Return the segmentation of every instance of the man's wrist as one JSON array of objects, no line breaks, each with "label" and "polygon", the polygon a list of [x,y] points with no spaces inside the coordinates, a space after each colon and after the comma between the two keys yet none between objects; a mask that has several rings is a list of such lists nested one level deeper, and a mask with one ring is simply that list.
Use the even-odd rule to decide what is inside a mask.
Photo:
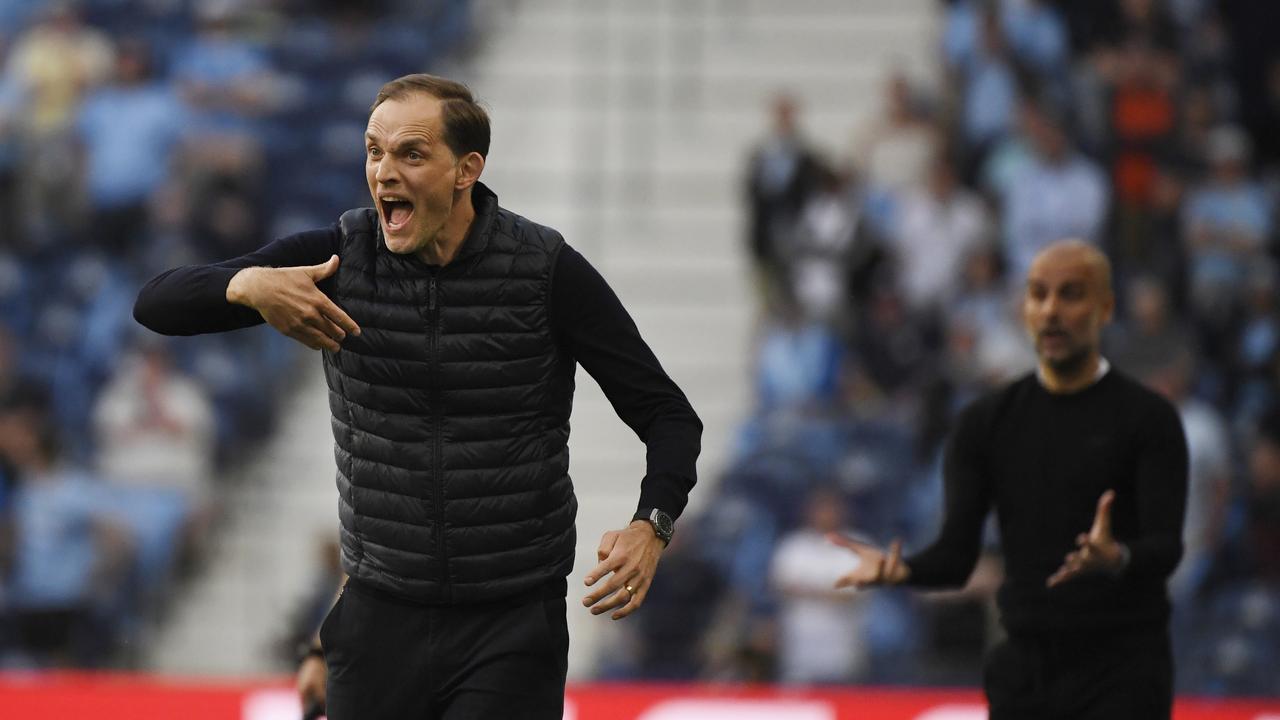
[{"label": "man's wrist", "polygon": [[1127,545],[1123,543],[1116,543],[1118,548],[1118,557],[1116,563],[1112,569],[1112,575],[1119,576],[1123,574],[1127,569],[1131,560],[1131,552]]},{"label": "man's wrist", "polygon": [[659,509],[653,508],[641,508],[633,517],[632,524],[643,522],[649,526],[657,538],[661,540],[665,546],[669,544],[674,532],[674,521],[670,515]]},{"label": "man's wrist", "polygon": [[324,660],[324,651],[318,640],[313,640],[309,642],[300,643],[297,649],[297,664],[301,665],[313,657]]},{"label": "man's wrist", "polygon": [[231,277],[226,287],[225,296],[226,301],[231,304],[250,306],[248,299],[248,285],[253,282],[255,275],[263,268],[255,267],[248,267],[240,270]]},{"label": "man's wrist", "polygon": [[640,519],[632,521],[629,526],[631,528],[643,528],[650,531],[656,537],[658,536],[652,524],[646,520]]}]

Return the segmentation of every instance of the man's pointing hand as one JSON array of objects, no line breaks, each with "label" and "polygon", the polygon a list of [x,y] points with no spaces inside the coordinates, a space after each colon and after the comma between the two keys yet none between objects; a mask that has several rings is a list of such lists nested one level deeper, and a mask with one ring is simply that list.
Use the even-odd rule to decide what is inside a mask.
[{"label": "man's pointing hand", "polygon": [[312,349],[338,351],[347,334],[360,335],[360,327],[316,286],[318,282],[335,274],[339,264],[338,256],[334,255],[326,262],[318,265],[277,268],[261,267],[246,268],[238,272],[228,284],[226,295],[228,302],[247,306],[257,311],[270,326]]}]

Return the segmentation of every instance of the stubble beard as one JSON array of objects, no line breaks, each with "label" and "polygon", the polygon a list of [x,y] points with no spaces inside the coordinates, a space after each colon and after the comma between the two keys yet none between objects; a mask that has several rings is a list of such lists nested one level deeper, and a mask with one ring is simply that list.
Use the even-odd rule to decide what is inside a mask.
[{"label": "stubble beard", "polygon": [[1044,362],[1060,377],[1067,378],[1076,377],[1085,370],[1086,365],[1093,351],[1093,347],[1082,347],[1072,351],[1062,358],[1056,358],[1043,357]]}]

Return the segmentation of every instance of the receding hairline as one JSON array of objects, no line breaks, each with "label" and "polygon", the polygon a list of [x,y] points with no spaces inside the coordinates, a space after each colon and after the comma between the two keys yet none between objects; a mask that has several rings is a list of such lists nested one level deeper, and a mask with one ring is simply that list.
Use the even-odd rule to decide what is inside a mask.
[{"label": "receding hairline", "polygon": [[473,92],[466,84],[443,77],[422,73],[416,73],[399,77],[385,83],[379,90],[370,108],[370,112],[388,100],[399,100],[416,95],[422,95],[442,101],[456,100],[470,104],[478,105]]},{"label": "receding hairline", "polygon": [[483,158],[489,153],[491,138],[490,121],[487,110],[477,101],[473,92],[466,84],[443,77],[422,73],[417,73],[397,78],[384,84],[379,90],[370,109],[370,121],[379,107],[390,100],[403,101],[419,97],[436,99],[442,125],[441,139],[459,158],[474,151]]},{"label": "receding hairline", "polygon": [[1071,238],[1053,242],[1035,255],[1028,273],[1040,263],[1053,261],[1062,262],[1080,261],[1089,268],[1090,279],[1097,283],[1098,287],[1109,295],[1113,294],[1111,263],[1106,254],[1093,244],[1077,238]]}]

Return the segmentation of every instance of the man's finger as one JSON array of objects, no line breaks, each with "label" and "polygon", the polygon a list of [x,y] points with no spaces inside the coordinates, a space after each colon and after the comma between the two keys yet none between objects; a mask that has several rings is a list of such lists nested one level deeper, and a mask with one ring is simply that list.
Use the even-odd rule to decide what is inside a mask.
[{"label": "man's finger", "polygon": [[867,544],[844,536],[838,533],[832,532],[826,534],[826,538],[829,542],[838,546],[843,547],[852,551],[860,556],[869,551],[878,551],[875,547]]},{"label": "man's finger", "polygon": [[584,584],[589,587],[593,585],[610,573],[614,573],[624,564],[621,559],[615,556],[607,557],[591,570],[587,574],[584,579]]},{"label": "man's finger", "polygon": [[628,558],[623,556],[623,553],[610,551],[609,555],[605,558],[594,568],[588,572],[584,580],[586,586],[591,586],[612,572],[615,576],[610,578],[610,582],[617,580],[618,571],[626,565]]},{"label": "man's finger", "polygon": [[312,326],[326,336],[339,343],[343,341],[347,334],[343,329],[329,318],[322,314],[310,322]]},{"label": "man's finger", "polygon": [[328,350],[337,351],[340,347],[337,343],[327,336],[315,329],[310,327],[305,327],[289,334],[290,337],[310,348],[314,350]]},{"label": "man's finger", "polygon": [[597,558],[598,562],[604,562],[606,558],[610,555],[621,534],[616,531],[609,531],[604,534],[597,550]]},{"label": "man's finger", "polygon": [[624,605],[630,601],[630,597],[626,590],[620,588],[614,593],[591,607],[590,611],[592,615],[599,615]]},{"label": "man's finger", "polygon": [[1062,583],[1072,578],[1077,574],[1077,570],[1068,563],[1064,563],[1056,572],[1047,579],[1046,584],[1049,587],[1053,587]]},{"label": "man's finger", "polygon": [[1090,534],[1096,537],[1111,538],[1111,509],[1115,496],[1114,490],[1106,490],[1099,499],[1092,532]]},{"label": "man's finger", "polygon": [[339,264],[339,258],[335,253],[324,263],[308,267],[308,272],[313,280],[321,280],[330,277],[337,271]]},{"label": "man's finger", "polygon": [[[611,617],[612,620],[619,620],[627,616],[641,607],[647,594],[649,583],[645,581],[641,583],[632,583],[630,588],[634,591],[624,606],[616,611]],[[623,592],[627,592],[626,587]]]},{"label": "man's finger", "polygon": [[360,335],[361,331],[357,323],[344,311],[336,304],[331,301],[328,297],[321,294],[323,301],[321,304],[320,310],[326,318],[341,328],[345,332],[356,336]]},{"label": "man's finger", "polygon": [[[625,585],[637,586],[637,580],[630,575],[624,576],[618,573],[614,573],[605,584],[585,597],[583,602],[585,607],[592,607],[593,614],[599,614],[622,604],[628,600]],[[603,605],[596,605],[603,601]]]},{"label": "man's finger", "polygon": [[891,582],[897,576],[899,568],[901,564],[902,552],[902,543],[900,539],[896,539],[891,542],[887,562],[884,567],[883,580]]}]

